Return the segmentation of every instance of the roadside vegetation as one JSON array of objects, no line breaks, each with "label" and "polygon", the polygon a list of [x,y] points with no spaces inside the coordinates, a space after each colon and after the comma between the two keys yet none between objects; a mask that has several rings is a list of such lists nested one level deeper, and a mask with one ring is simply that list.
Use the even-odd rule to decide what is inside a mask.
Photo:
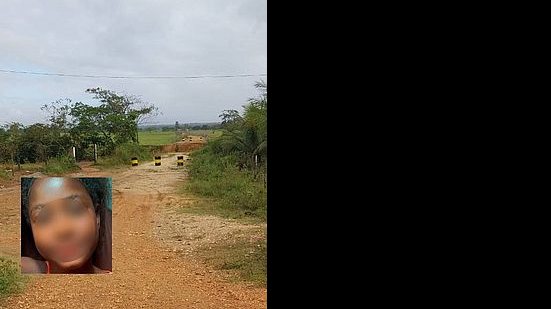
[{"label": "roadside vegetation", "polygon": [[[222,130],[217,134],[210,137],[206,146],[191,153],[191,160],[188,164],[189,179],[181,189],[185,194],[197,197],[194,206],[179,208],[181,212],[200,214],[210,214],[228,218],[234,218],[249,224],[265,224],[267,217],[267,83],[259,82],[255,85],[260,91],[260,97],[251,99],[244,107],[243,113],[233,110],[222,111]],[[206,262],[216,268],[232,274],[234,279],[250,282],[260,286],[266,286],[267,266],[267,243],[265,238],[254,241],[240,241],[236,243],[222,243],[200,252]]]}]

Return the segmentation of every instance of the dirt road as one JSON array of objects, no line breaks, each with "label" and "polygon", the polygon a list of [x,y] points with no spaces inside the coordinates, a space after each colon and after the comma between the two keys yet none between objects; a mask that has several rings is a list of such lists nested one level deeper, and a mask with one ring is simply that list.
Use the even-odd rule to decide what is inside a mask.
[{"label": "dirt road", "polygon": [[[0,304],[0,308],[220,308],[266,308],[266,289],[228,281],[223,274],[213,271],[190,255],[182,254],[182,250],[174,249],[159,241],[158,232],[163,230],[167,219],[160,211],[166,207],[186,200],[176,192],[176,186],[185,181],[185,173],[176,166],[176,155],[163,155],[162,165],[157,167],[151,162],[110,174],[88,167],[71,176],[105,176],[113,178],[113,275],[33,275],[23,294],[12,296]],[[20,244],[20,227],[19,214],[20,192],[17,186],[0,189],[0,255],[19,260]],[[230,231],[245,227],[229,220],[189,215],[187,222],[206,222],[205,227],[222,226]],[[175,229],[173,225],[167,225],[165,229]],[[209,235],[208,229],[202,232]]]}]

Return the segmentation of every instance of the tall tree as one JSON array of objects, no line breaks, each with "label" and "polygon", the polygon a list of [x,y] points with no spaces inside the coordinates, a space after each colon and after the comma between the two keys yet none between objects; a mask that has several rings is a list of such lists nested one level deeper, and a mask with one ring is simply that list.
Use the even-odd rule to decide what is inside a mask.
[{"label": "tall tree", "polygon": [[92,144],[97,144],[101,146],[102,151],[102,155],[109,154],[114,150],[117,143],[112,132],[116,127],[109,123],[107,119],[109,117],[109,113],[108,109],[102,106],[97,107],[88,105],[81,102],[77,102],[72,106],[70,114],[73,119],[70,130],[71,139],[77,148],[81,150],[85,149]]},{"label": "tall tree", "polygon": [[132,95],[120,95],[113,91],[103,89],[99,88],[90,88],[85,91],[94,95],[94,98],[100,100],[102,103],[101,107],[105,109],[109,114],[105,119],[113,129],[113,131],[119,132],[118,139],[123,140],[129,135],[132,141],[137,143],[139,142],[138,131],[138,125],[159,114],[158,108],[155,105],[145,102],[139,97]]},{"label": "tall tree", "polygon": [[48,132],[51,138],[51,142],[47,146],[47,158],[63,155],[67,153],[71,146],[74,146],[74,141],[71,139],[70,130],[73,126],[73,120],[71,115],[71,111],[74,106],[71,99],[67,98],[57,100],[48,104],[44,104],[40,109],[48,113],[49,128]]},{"label": "tall tree", "polygon": [[50,103],[51,104],[44,104],[41,108],[41,110],[45,111],[49,114],[48,116],[48,120],[53,128],[56,128],[60,130],[60,132],[69,128],[70,122],[70,113],[72,105],[72,101],[67,98],[65,99],[60,99]]}]

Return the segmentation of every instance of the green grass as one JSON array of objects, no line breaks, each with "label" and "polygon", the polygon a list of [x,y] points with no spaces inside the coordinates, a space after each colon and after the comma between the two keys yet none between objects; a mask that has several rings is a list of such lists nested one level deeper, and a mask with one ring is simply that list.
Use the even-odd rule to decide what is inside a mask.
[{"label": "green grass", "polygon": [[24,171],[28,171],[32,172],[39,171],[43,168],[44,164],[42,163],[26,163],[21,165],[21,170]]},{"label": "green grass", "polygon": [[213,131],[209,131],[208,135],[207,135],[209,139],[218,138],[222,136],[223,132],[222,130],[215,130]]},{"label": "green grass", "polygon": [[[24,163],[22,164],[21,165],[21,170],[24,171],[38,171],[45,165],[42,163]],[[2,163],[4,164],[0,164],[0,169],[3,170],[8,170],[12,169],[17,170],[17,165],[15,165],[7,163]]]},{"label": "green grass", "polygon": [[11,172],[8,172],[4,169],[0,169],[0,180],[11,180],[12,178]]},{"label": "green grass", "polygon": [[139,145],[161,145],[170,144],[180,140],[179,136],[176,136],[173,131],[166,132],[148,131],[139,131],[138,133]]},{"label": "green grass", "polygon": [[239,170],[236,164],[238,159],[233,156],[222,156],[216,153],[210,142],[203,148],[192,153],[189,163],[189,179],[181,188],[182,193],[191,194],[199,199],[193,206],[181,209],[182,212],[188,212],[212,214],[227,218],[243,219],[253,219],[253,221],[266,221],[267,191],[263,177],[255,177],[251,171],[245,169]]},{"label": "green grass", "polygon": [[3,257],[0,257],[0,300],[11,294],[19,292],[23,289],[25,281],[25,277],[20,274],[19,265],[15,262]]},{"label": "green grass", "polygon": [[80,169],[76,164],[73,158],[68,156],[53,158],[48,160],[47,164],[43,166],[40,170],[43,173],[50,176],[61,176],[68,173],[76,171]]},{"label": "green grass", "polygon": [[[189,181],[184,184],[183,191],[191,193],[201,198],[207,198],[209,203],[198,203],[196,210],[203,211],[231,218],[241,218],[252,217],[266,221],[267,190],[262,179],[254,179],[252,172],[245,170],[240,170],[235,166],[236,162],[232,156],[221,157],[213,153],[209,146],[198,151],[192,152],[192,159],[189,164]],[[183,210],[186,211],[195,211],[193,210]]]},{"label": "green grass", "polygon": [[[41,172],[45,166],[43,163],[27,163],[21,164],[21,168],[19,172],[17,165],[14,165],[5,163],[0,165],[0,181],[9,181],[15,178],[19,177],[20,174],[24,174],[31,173],[39,171]],[[9,171],[13,169],[15,176],[13,176],[11,171]]]},{"label": "green grass", "polygon": [[[238,220],[244,224],[257,224],[265,222],[266,220],[265,216],[259,216],[251,215],[245,211],[229,207],[225,207],[224,203],[219,199],[200,197],[193,201],[185,207],[181,207],[177,209],[178,212],[183,213],[202,215],[211,215]],[[191,192],[187,189],[183,187],[182,193],[190,194]]]},{"label": "green grass", "polygon": [[[13,164],[3,163],[4,164],[0,164],[0,180],[10,180],[13,178],[10,170],[14,169],[14,172],[18,173],[18,166]],[[41,163],[23,163],[25,164],[21,164],[21,171],[24,172],[28,171],[31,172],[41,171],[45,164]]]},{"label": "green grass", "polygon": [[158,131],[138,131],[139,141],[140,145],[162,145],[169,144],[180,141],[183,136],[193,135],[198,136],[204,136],[208,138],[214,138],[218,137],[222,135],[222,130],[192,130],[188,131],[181,131],[177,137],[173,131],[164,132]]},{"label": "green grass", "polygon": [[[208,214],[228,218],[233,218],[247,224],[256,224],[266,222],[267,196],[267,191],[262,177],[255,178],[251,171],[245,170],[239,170],[236,166],[237,158],[231,156],[221,156],[215,153],[213,145],[209,142],[205,147],[192,153],[190,162],[188,160],[189,176],[188,181],[180,189],[181,193],[194,197],[192,204],[176,209],[180,212],[191,213],[202,215]],[[247,281],[259,286],[266,287],[267,267],[267,248],[266,237],[256,242],[241,240],[234,243],[222,243],[211,245],[208,249],[204,248],[200,249],[198,253],[206,262],[215,268],[229,273],[234,281]],[[217,131],[209,136],[209,141],[214,140],[221,135],[222,131]]]},{"label": "green grass", "polygon": [[181,132],[185,134],[183,135],[187,135],[204,136],[210,138],[223,135],[221,130],[190,130],[188,131]]},{"label": "green grass", "polygon": [[108,168],[128,166],[131,166],[131,161],[132,157],[137,157],[139,162],[145,162],[153,160],[153,156],[151,152],[147,147],[131,143],[117,146],[117,147],[112,155],[107,157],[100,157],[95,165],[99,167]]},{"label": "green grass", "polygon": [[202,250],[198,253],[206,262],[210,264],[216,269],[226,271],[231,274],[234,281],[248,281],[253,283],[258,286],[266,287],[267,269],[267,252],[266,239],[252,243],[245,241],[241,241],[236,243],[219,245],[212,247],[208,250]]}]

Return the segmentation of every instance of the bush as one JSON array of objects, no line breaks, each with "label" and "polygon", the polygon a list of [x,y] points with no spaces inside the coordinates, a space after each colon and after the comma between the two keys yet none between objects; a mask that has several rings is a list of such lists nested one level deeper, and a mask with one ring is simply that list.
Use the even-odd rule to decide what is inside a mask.
[{"label": "bush", "polygon": [[237,158],[233,155],[228,155],[221,157],[215,154],[208,146],[202,149],[193,153],[189,169],[190,179],[185,188],[194,193],[204,197],[214,198],[218,206],[226,211],[229,215],[234,217],[251,216],[258,217],[265,220],[266,216],[267,196],[267,191],[263,181],[255,179],[252,172],[244,169],[240,170],[237,166]]},{"label": "bush", "polygon": [[67,156],[61,156],[63,157],[49,158],[45,166],[41,170],[42,173],[52,176],[61,175],[79,170],[80,169],[78,165],[77,166],[73,157]]},{"label": "bush", "polygon": [[110,156],[98,159],[98,165],[108,167],[122,166],[126,166],[130,164],[132,158],[137,156],[139,161],[152,161],[152,156],[151,152],[148,148],[135,143],[127,143],[117,146],[113,154]]}]

